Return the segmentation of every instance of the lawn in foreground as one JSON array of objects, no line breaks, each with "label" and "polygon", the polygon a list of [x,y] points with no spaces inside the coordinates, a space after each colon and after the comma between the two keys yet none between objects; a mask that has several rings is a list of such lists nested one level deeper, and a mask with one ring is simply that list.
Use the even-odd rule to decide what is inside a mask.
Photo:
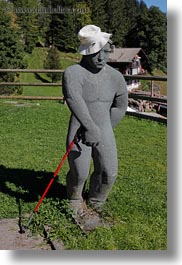
[{"label": "lawn in foreground", "polygon": [[[99,228],[85,236],[72,221],[66,198],[65,181],[68,165],[66,161],[50,191],[41,206],[39,212],[35,217],[31,226],[32,231],[42,233],[42,224],[51,224],[52,228],[51,238],[62,238],[67,249],[77,249],[140,250],[166,249],[167,231],[167,211],[166,204],[167,198],[166,189],[167,169],[166,160],[166,138],[167,130],[166,126],[155,122],[143,120],[126,116],[120,123],[115,130],[118,151],[119,171],[116,182],[110,194],[104,210],[104,215],[113,225],[109,228]],[[29,105],[11,103],[1,99],[0,104],[0,126],[1,130],[0,145],[0,218],[17,217],[21,214],[31,213],[36,203],[40,197],[65,151],[65,142],[70,113],[66,106],[56,102],[31,101]],[[26,223],[27,219],[25,217],[22,221]]]}]

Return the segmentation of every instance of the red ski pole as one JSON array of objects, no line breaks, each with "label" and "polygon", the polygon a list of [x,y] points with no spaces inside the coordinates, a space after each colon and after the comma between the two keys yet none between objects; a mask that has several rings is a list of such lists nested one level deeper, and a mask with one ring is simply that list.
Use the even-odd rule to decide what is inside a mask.
[{"label": "red ski pole", "polygon": [[[28,229],[29,226],[32,220],[34,215],[38,210],[47,193],[51,186],[58,173],[67,157],[74,145],[75,143],[78,147],[80,151],[80,148],[78,144],[79,138],[80,136],[78,131],[74,139],[70,144],[66,152],[60,162],[52,177],[45,190],[37,204],[34,209],[25,227],[24,228],[24,229]],[[22,230],[22,233],[26,231]]]}]

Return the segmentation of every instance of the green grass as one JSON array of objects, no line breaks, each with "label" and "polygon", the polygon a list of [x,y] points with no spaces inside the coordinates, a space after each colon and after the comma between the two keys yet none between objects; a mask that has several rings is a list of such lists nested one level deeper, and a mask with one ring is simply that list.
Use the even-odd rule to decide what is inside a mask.
[{"label": "green grass", "polygon": [[[154,81],[154,85],[156,85],[160,88],[159,91],[153,92],[156,93],[156,95],[162,95],[167,96],[167,82],[165,81]],[[141,80],[141,85],[140,89],[144,91],[150,91],[151,89],[151,81],[147,80]],[[162,77],[162,76],[166,77],[167,74],[158,69],[154,69],[151,74],[147,74],[150,76],[158,76]]]},{"label": "green grass", "polygon": [[[160,94],[162,95],[166,95],[167,97],[167,82],[165,81],[155,81],[155,82],[159,87],[160,85]],[[166,76],[167,74],[161,71],[162,70],[154,69],[152,73],[154,76]]]},{"label": "green grass", "polygon": [[[61,87],[47,86],[40,86],[36,87],[28,86],[24,86],[23,89],[23,95],[26,96],[62,96],[62,91]],[[26,60],[28,65],[27,69],[44,69],[44,62],[46,58],[48,52],[48,48],[35,48],[32,53],[33,54],[26,54],[25,58],[25,62]],[[47,83],[52,82],[50,78],[44,73],[21,73],[19,82],[34,83],[39,83],[43,82]],[[77,54],[72,54],[60,52],[60,54],[62,69],[66,69],[67,67],[72,65],[76,63],[79,59],[81,57]],[[61,80],[58,82],[61,83]]]},{"label": "green grass", "polygon": [[[52,224],[51,238],[59,238],[63,240],[66,249],[129,250],[163,250],[167,248],[167,220],[166,167],[166,139],[167,127],[158,123],[126,116],[115,130],[118,151],[119,171],[118,176],[104,209],[104,217],[114,224],[109,228],[101,227],[85,236],[72,221],[66,198],[65,181],[68,165],[67,160],[41,206],[31,225],[32,231],[42,233],[42,224]],[[32,101],[26,106],[7,103],[7,100],[0,100],[0,126],[1,130],[0,145],[0,218],[18,217],[20,213],[24,216],[32,211],[45,188],[65,151],[65,142],[70,112],[67,107],[57,102],[42,102]],[[23,222],[27,222],[27,217],[23,217]]]}]

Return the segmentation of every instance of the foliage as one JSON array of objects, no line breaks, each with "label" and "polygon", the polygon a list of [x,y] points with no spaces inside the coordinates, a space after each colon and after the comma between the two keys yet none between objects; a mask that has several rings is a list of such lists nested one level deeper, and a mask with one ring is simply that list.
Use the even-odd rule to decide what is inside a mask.
[{"label": "foliage", "polygon": [[[150,23],[149,32],[148,37],[149,35],[148,44],[148,50],[149,58],[152,63],[152,69],[157,68],[167,67],[167,45],[166,47],[167,39],[167,22],[165,17],[160,10],[156,7],[151,7],[149,10],[149,19]],[[164,70],[164,69],[165,68],[161,69]]]},{"label": "foliage", "polygon": [[[101,227],[86,235],[73,222],[66,198],[66,192],[65,185],[69,162],[65,162],[59,174],[34,218],[31,224],[31,228],[34,233],[42,233],[42,224],[51,225],[51,239],[62,239],[66,249],[97,250],[165,250],[166,246],[167,213],[166,202],[166,145],[167,133],[166,126],[150,121],[142,120],[126,116],[115,130],[118,153],[119,168],[117,180],[110,194],[104,210],[104,217],[113,225],[109,227]],[[43,192],[65,151],[66,137],[70,113],[67,107],[57,102],[18,101],[18,105],[15,101],[8,102],[1,99],[0,104],[1,115],[0,124],[1,129],[0,148],[0,159],[1,163],[0,170],[0,218],[23,216],[22,223],[26,224],[28,218]]]},{"label": "foliage", "polygon": [[[45,61],[44,64],[44,68],[47,69],[61,69],[60,56],[58,49],[53,45],[49,50]],[[47,76],[52,78],[52,82],[55,82],[61,79],[62,75],[61,73],[47,73]]]},{"label": "foliage", "polygon": [[[1,59],[0,64],[0,68],[24,68],[25,64],[23,60],[24,53],[23,52],[23,48],[21,43],[19,39],[20,39],[20,35],[16,24],[14,21],[14,16],[10,15],[3,11],[7,8],[7,3],[3,2],[5,1],[0,1],[0,57]],[[18,89],[16,86],[1,86],[0,89],[0,94],[21,93],[21,88]],[[0,73],[0,82],[13,82],[18,76],[15,75],[15,73]]]},{"label": "foliage", "polygon": [[50,17],[47,13],[39,12],[43,6],[40,2],[39,0],[29,0],[25,1],[21,0],[13,0],[11,1],[14,5],[14,9],[17,16],[17,22],[19,25],[23,43],[24,43],[25,51],[31,53],[38,41],[45,41],[46,33],[48,27],[50,22]]},{"label": "foliage", "polygon": [[108,0],[107,2],[108,24],[108,29],[107,29],[110,34],[111,31],[112,35],[113,33],[112,40],[115,46],[121,47],[124,45],[126,32],[126,27],[125,23],[122,22],[125,21],[124,10],[124,3],[125,2]]},{"label": "foliage", "polygon": [[[87,24],[94,24],[100,27],[104,31],[112,33],[112,39],[115,45],[119,47],[142,47],[149,58],[150,62],[148,70],[152,71],[156,67],[166,71],[167,65],[167,20],[166,15],[155,6],[148,8],[144,1],[134,0],[86,0],[80,1],[68,0],[52,0],[51,2],[46,0],[39,1],[29,0],[25,2],[22,0],[11,0],[15,8],[21,7],[36,11],[32,12],[23,12],[16,13],[14,10],[14,23],[19,27],[19,31],[26,51],[31,53],[34,47],[39,43],[43,46],[49,46],[54,44],[60,51],[72,52],[76,52],[79,44],[77,34],[80,28]],[[47,12],[43,11],[38,13],[38,9],[50,8],[50,7],[56,10],[63,9],[62,12]],[[13,18],[13,10],[9,15]]]},{"label": "foliage", "polygon": [[104,31],[108,30],[107,25],[108,27],[107,21],[108,23],[108,15],[106,7],[106,1],[104,0],[91,0],[90,2],[92,13],[91,11],[91,15],[92,23],[98,26]]},{"label": "foliage", "polygon": [[145,3],[142,0],[140,3],[140,8],[138,13],[136,17],[136,26],[130,29],[127,34],[126,38],[126,42],[129,48],[135,46],[143,48],[149,59],[149,66],[148,70],[151,71],[155,68],[158,68],[162,70],[166,69],[167,65],[167,23],[166,17],[158,8],[153,6],[148,9]]},{"label": "foliage", "polygon": [[[47,33],[48,39],[49,44],[55,44],[60,50],[68,52],[76,52],[78,45],[77,33],[81,27],[85,25],[86,24],[90,24],[91,22],[91,17],[90,19],[91,13],[90,8],[86,2],[84,1],[81,2],[72,0],[66,1],[65,0],[59,1],[56,0],[52,1],[52,8],[56,8],[60,7],[63,8],[63,12],[61,12],[57,14],[52,15],[51,18],[50,26]],[[87,10],[87,12],[82,12],[82,10]],[[46,3],[46,5],[51,5],[47,3]],[[64,10],[65,7],[65,12]]]},{"label": "foliage", "polygon": [[[11,2],[13,2],[15,10],[15,12],[17,15],[17,22],[20,26],[20,30],[22,38],[22,40],[25,46],[25,51],[31,53],[31,52],[35,46],[35,44],[38,39],[38,27],[37,23],[36,14],[33,12],[32,11],[36,6],[38,1],[28,0],[26,2],[22,0],[15,0]],[[30,13],[29,11],[28,9],[30,9]],[[28,12],[28,16],[27,14]]]}]

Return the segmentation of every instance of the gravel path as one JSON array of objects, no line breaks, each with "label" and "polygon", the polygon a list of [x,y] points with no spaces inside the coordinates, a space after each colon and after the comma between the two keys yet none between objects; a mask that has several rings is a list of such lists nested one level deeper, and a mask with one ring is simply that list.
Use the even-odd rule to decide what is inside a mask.
[{"label": "gravel path", "polygon": [[51,248],[44,239],[40,236],[30,236],[29,231],[26,231],[26,233],[22,234],[19,233],[18,219],[1,219],[0,222],[0,250],[51,250]]}]

